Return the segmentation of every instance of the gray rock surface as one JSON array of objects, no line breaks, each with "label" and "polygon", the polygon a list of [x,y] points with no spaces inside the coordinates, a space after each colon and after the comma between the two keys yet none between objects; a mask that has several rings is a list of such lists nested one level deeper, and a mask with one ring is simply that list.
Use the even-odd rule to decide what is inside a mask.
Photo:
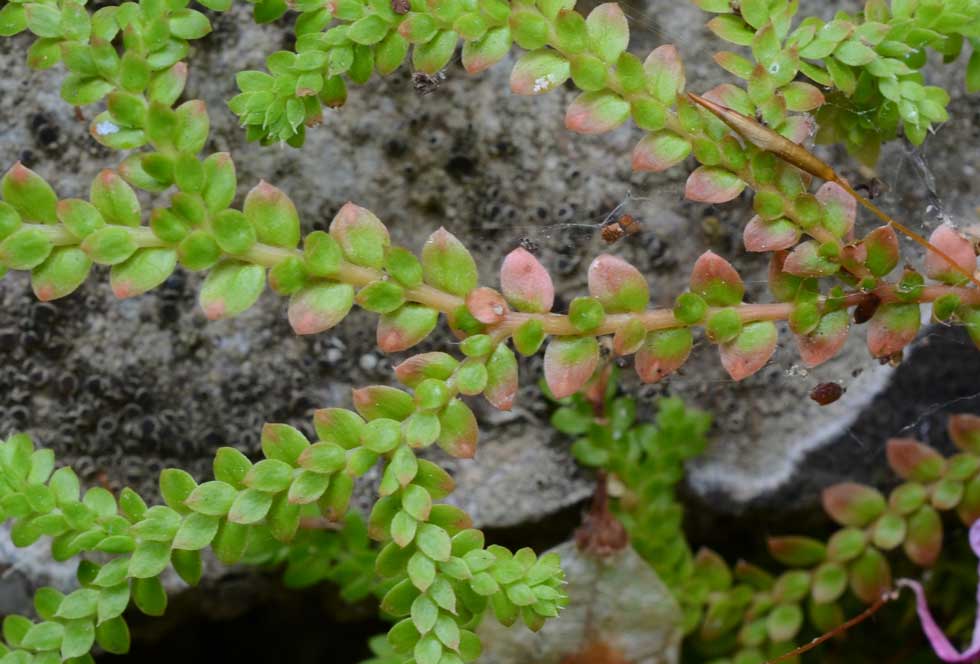
[{"label": "gray rock surface", "polygon": [[[559,308],[584,290],[587,264],[599,251],[612,251],[633,262],[650,280],[655,305],[669,305],[684,287],[693,258],[709,247],[733,261],[746,280],[751,300],[764,298],[765,261],[741,250],[741,229],[751,213],[748,198],[717,208],[682,201],[685,167],[659,175],[630,173],[629,154],[640,133],[630,126],[598,137],[575,136],[563,128],[564,109],[575,95],[568,87],[532,100],[507,93],[508,64],[471,78],[453,63],[446,82],[432,95],[419,97],[405,72],[352,89],[347,106],[327,116],[301,151],[248,145],[224,102],[235,93],[233,71],[261,67],[264,55],[288,45],[289,23],[253,26],[244,4],[214,20],[215,32],[193,50],[187,97],[207,100],[213,131],[207,151],[230,150],[238,167],[240,197],[262,177],[286,191],[299,208],[305,232],[323,228],[347,199],[370,208],[390,227],[394,241],[414,249],[441,224],[460,237],[478,258],[483,282],[494,285],[500,258],[526,236],[537,242],[562,296]],[[255,454],[263,421],[286,421],[311,434],[310,417],[314,408],[350,404],[350,387],[391,380],[390,368],[401,357],[383,357],[373,346],[373,316],[357,311],[335,330],[309,339],[291,336],[282,299],[268,292],[245,316],[208,324],[194,302],[201,276],[180,271],[155,292],[126,303],[114,301],[101,270],[95,277],[71,297],[48,305],[34,302],[23,274],[0,280],[0,435],[25,429],[89,481],[133,486],[152,499],[159,469],[180,465],[199,478],[209,475],[213,450],[228,443]],[[650,415],[656,395],[672,392],[717,414],[711,451],[691,469],[694,493],[747,501],[789,478],[805,452],[838,435],[887,379],[887,371],[870,362],[857,334],[834,364],[802,376],[786,331],[773,365],[738,386],[726,378],[712,349],[703,342],[681,376],[657,387],[625,382]],[[564,440],[552,433],[535,386],[541,360],[533,359],[523,365],[521,408],[505,416],[480,407],[482,441],[477,460],[451,464],[460,484],[455,498],[485,527],[509,527],[571,507],[588,495],[591,481],[575,467]],[[57,94],[60,72],[30,72],[22,61],[28,38],[0,39],[0,167],[19,159],[52,181],[61,197],[84,196],[98,170],[118,163],[118,156],[96,145]],[[941,80],[953,92],[952,121],[929,138],[923,152],[938,190],[935,198],[916,173],[915,160],[898,144],[884,158],[884,178],[893,188],[884,203],[908,221],[929,228],[943,211],[958,221],[975,219],[978,112],[964,94],[961,66],[944,69]],[[705,16],[686,2],[631,10],[636,53],[673,40],[681,48],[691,89],[705,90],[726,79],[708,55],[718,42],[703,27]],[[629,211],[644,223],[645,233],[608,249],[597,236],[598,224],[631,192]],[[839,404],[821,409],[805,397],[814,384],[827,379],[843,380],[850,389]],[[452,343],[441,332],[422,344],[423,351]],[[840,152],[832,153],[835,164],[854,164]]]}]

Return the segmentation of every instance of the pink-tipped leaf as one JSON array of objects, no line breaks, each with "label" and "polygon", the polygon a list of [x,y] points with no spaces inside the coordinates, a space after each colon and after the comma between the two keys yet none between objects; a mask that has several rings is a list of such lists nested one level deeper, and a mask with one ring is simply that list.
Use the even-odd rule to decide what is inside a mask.
[{"label": "pink-tipped leaf", "polygon": [[509,253],[504,260],[500,272],[501,289],[506,300],[517,310],[530,313],[543,313],[551,310],[554,300],[554,288],[550,275],[536,257],[523,248],[517,248]]},{"label": "pink-tipped leaf", "polygon": [[692,147],[688,140],[669,130],[662,130],[646,135],[635,147],[632,156],[632,169],[641,172],[662,172],[681,162],[690,154]]},{"label": "pink-tipped leaf", "polygon": [[816,329],[806,335],[799,335],[795,336],[801,358],[805,365],[810,368],[816,367],[835,356],[843,347],[848,337],[850,322],[847,310],[839,310],[823,315]]},{"label": "pink-tipped leaf", "polygon": [[645,309],[649,300],[649,288],[645,279],[638,269],[621,258],[607,254],[602,254],[593,260],[588,270],[588,283],[589,293],[600,301],[607,313],[639,312]]},{"label": "pink-tipped leaf", "polygon": [[733,380],[738,381],[745,379],[760,370],[769,360],[775,350],[778,337],[777,329],[771,321],[757,321],[745,325],[739,335],[731,342],[718,345],[722,364]]},{"label": "pink-tipped leaf", "polygon": [[723,168],[711,166],[700,166],[690,174],[685,185],[685,197],[690,200],[706,203],[717,204],[723,203],[733,200],[744,190],[746,183],[733,173]]},{"label": "pink-tipped leaf", "polygon": [[581,389],[592,375],[598,364],[599,355],[597,340],[592,337],[556,337],[549,342],[544,358],[544,371],[546,382],[555,398],[562,398],[570,396]]},{"label": "pink-tipped leaf", "polygon": [[642,381],[646,383],[654,383],[674,372],[686,362],[693,346],[693,336],[688,328],[676,328],[665,330],[653,331],[649,333],[636,353],[634,360],[635,370]]},{"label": "pink-tipped leaf", "polygon": [[739,275],[727,260],[708,250],[699,256],[692,270],[690,285],[691,290],[705,299],[710,306],[732,306],[741,302],[744,292],[744,285]]},{"label": "pink-tipped leaf", "polygon": [[878,307],[869,323],[867,342],[871,354],[876,357],[884,357],[892,355],[900,351],[913,341],[919,329],[921,322],[921,314],[919,306],[915,303],[905,304],[895,303],[893,304],[884,304]]},{"label": "pink-tipped leaf", "polygon": [[[951,226],[946,223],[936,228],[929,238],[929,242],[950,257],[960,268],[972,274],[977,268],[977,257],[971,242],[960,234]],[[930,249],[925,255],[924,268],[926,275],[932,279],[952,284],[959,284],[965,281],[965,276],[950,266],[945,259]]]},{"label": "pink-tipped leaf", "polygon": [[788,219],[782,217],[768,222],[757,215],[751,218],[743,232],[743,241],[746,251],[753,252],[767,252],[788,249],[796,245],[800,238],[801,232],[798,226]]}]

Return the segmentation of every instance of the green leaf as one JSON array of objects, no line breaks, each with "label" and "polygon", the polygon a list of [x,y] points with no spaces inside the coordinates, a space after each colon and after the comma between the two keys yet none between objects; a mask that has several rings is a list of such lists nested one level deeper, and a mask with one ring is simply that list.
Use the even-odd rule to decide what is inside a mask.
[{"label": "green leaf", "polygon": [[209,319],[214,320],[235,316],[250,308],[257,300],[265,285],[265,270],[262,266],[230,260],[225,260],[218,264],[206,279],[200,293],[200,305]]},{"label": "green leaf", "polygon": [[144,579],[157,576],[169,565],[171,545],[167,542],[145,541],[138,544],[130,559],[129,576],[139,579]]},{"label": "green leaf", "polygon": [[[57,196],[48,183],[35,172],[16,162],[4,175],[0,181],[0,191],[5,202],[14,207],[25,220],[37,221],[43,223],[57,223],[58,219],[57,210]],[[42,5],[30,5],[37,8]]]},{"label": "green leaf", "polygon": [[224,516],[228,512],[238,493],[233,486],[221,481],[210,481],[202,484],[194,489],[184,502],[186,507],[198,513],[213,516]]},{"label": "green leaf", "polygon": [[424,278],[426,282],[442,290],[458,295],[464,296],[476,287],[478,278],[476,265],[474,259],[458,239],[441,227],[429,237],[423,247],[421,257]]},{"label": "green leaf", "polygon": [[300,224],[298,214],[292,201],[281,190],[261,180],[247,195],[242,211],[255,229],[259,242],[281,247],[292,248],[298,245],[300,237]]}]

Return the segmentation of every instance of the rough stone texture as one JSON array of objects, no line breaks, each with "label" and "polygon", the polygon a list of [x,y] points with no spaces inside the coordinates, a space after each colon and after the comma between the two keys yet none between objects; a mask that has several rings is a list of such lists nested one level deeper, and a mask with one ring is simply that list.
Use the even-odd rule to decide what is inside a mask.
[{"label": "rough stone texture", "polygon": [[[654,305],[669,305],[684,287],[695,256],[709,248],[731,259],[746,280],[753,302],[765,297],[765,261],[741,250],[741,228],[750,215],[748,198],[718,208],[682,201],[685,167],[660,175],[631,174],[628,155],[640,132],[629,126],[599,137],[574,136],[562,127],[563,112],[575,93],[567,88],[537,99],[507,94],[508,64],[472,78],[453,63],[446,82],[430,96],[417,96],[405,71],[352,90],[346,108],[330,113],[302,150],[249,146],[223,102],[235,93],[232,72],[261,66],[264,55],[288,45],[289,24],[254,27],[243,5],[214,19],[215,33],[193,50],[187,96],[207,100],[214,130],[207,151],[229,150],[237,163],[241,196],[262,177],[287,191],[300,211],[305,232],[324,228],[346,199],[368,207],[390,226],[394,241],[415,249],[440,224],[460,236],[478,258],[484,283],[494,284],[499,259],[525,236],[537,242],[562,294],[559,309],[583,290],[587,263],[601,250],[616,252],[635,264],[651,282]],[[349,404],[349,387],[390,380],[390,367],[401,358],[381,356],[373,346],[373,316],[358,311],[335,330],[309,339],[291,336],[282,299],[268,292],[252,310],[231,322],[207,323],[194,302],[201,276],[180,271],[155,292],[129,302],[114,302],[102,269],[75,295],[50,305],[34,302],[24,275],[8,275],[0,284],[0,435],[26,429],[90,482],[134,486],[152,499],[159,469],[176,464],[204,478],[215,448],[229,443],[255,454],[262,422],[284,420],[311,434],[310,415],[318,407]],[[639,396],[648,416],[656,396],[670,391],[717,414],[712,449],[691,468],[693,496],[723,496],[721,503],[738,506],[787,480],[806,451],[840,435],[889,376],[869,358],[857,333],[836,363],[803,376],[786,330],[773,365],[736,386],[723,374],[714,351],[703,340],[682,375],[662,385],[644,387],[629,379],[625,387]],[[483,436],[477,460],[451,463],[461,487],[455,497],[482,526],[512,527],[574,505],[590,493],[590,479],[575,468],[564,441],[547,428],[547,410],[535,388],[541,361],[533,358],[522,366],[524,390],[512,415],[479,408]],[[22,64],[28,38],[1,40],[0,159],[4,168],[19,158],[50,180],[63,197],[84,196],[99,169],[118,163],[118,156],[96,145],[57,94],[59,72],[31,72]],[[962,66],[946,68],[938,79],[953,93],[952,121],[931,137],[923,150],[938,198],[916,172],[916,157],[895,144],[883,160],[883,179],[892,186],[884,204],[914,225],[929,229],[943,213],[963,223],[975,219],[978,109],[963,93]],[[718,44],[703,27],[705,16],[685,2],[645,10],[630,8],[637,54],[670,40],[681,48],[691,89],[705,90],[726,79],[708,55]],[[644,223],[645,233],[604,249],[596,231],[605,216],[632,192],[626,209]],[[838,404],[821,409],[805,397],[814,384],[831,378],[845,382],[849,391]],[[871,406],[892,431],[922,413],[896,399]],[[909,359],[928,376],[939,369],[928,348]],[[443,348],[452,341],[444,332],[424,342],[422,349]],[[974,352],[964,344],[942,367],[959,371],[960,355]],[[956,397],[974,392],[969,381],[958,383]],[[854,164],[838,151],[828,154],[836,164]],[[855,182],[863,176],[845,167]]]},{"label": "rough stone texture", "polygon": [[680,610],[674,597],[648,564],[630,546],[606,558],[597,558],[580,552],[574,542],[567,542],[552,550],[560,555],[568,584],[565,589],[569,597],[569,604],[557,619],[549,620],[537,634],[522,628],[504,628],[495,620],[485,619],[477,632],[484,644],[484,660],[496,664],[581,664],[603,662],[629,664],[675,664],[678,660],[681,637]]}]

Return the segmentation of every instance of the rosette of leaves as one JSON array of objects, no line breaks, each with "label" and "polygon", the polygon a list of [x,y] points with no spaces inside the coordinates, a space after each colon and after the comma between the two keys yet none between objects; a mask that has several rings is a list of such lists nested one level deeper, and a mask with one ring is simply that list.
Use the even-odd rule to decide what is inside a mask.
[{"label": "rosette of leaves", "polygon": [[[754,63],[732,52],[719,52],[714,59],[727,70],[747,81],[750,96],[759,101],[775,91],[789,102],[804,84],[794,81],[797,71],[822,87],[834,89],[833,103],[820,108],[818,142],[840,142],[870,166],[876,162],[881,143],[896,137],[900,122],[905,135],[917,146],[924,140],[931,126],[947,120],[948,93],[940,87],[925,85],[921,71],[930,49],[942,55],[946,63],[957,60],[966,40],[980,35],[980,4],[972,0],[943,1],[939,0],[867,0],[862,14],[854,15],[839,11],[829,23],[812,16],[791,27],[797,4],[785,1],[751,0],[735,4],[725,0],[694,0],[703,9],[719,15],[707,24],[717,36],[731,43],[751,48]],[[979,90],[976,73],[968,79],[969,92]],[[974,56],[967,67],[975,71],[980,63]]]},{"label": "rosette of leaves", "polygon": [[950,437],[961,452],[947,459],[928,446],[911,439],[889,439],[886,449],[889,466],[904,481],[886,497],[875,488],[848,482],[826,488],[821,496],[825,512],[842,527],[825,542],[806,536],[781,536],[768,539],[768,550],[776,560],[792,568],[776,577],[756,566],[740,561],[732,571],[719,556],[709,552],[698,553],[694,578],[707,587],[705,616],[695,646],[707,653],[732,654],[732,662],[762,662],[800,640],[808,622],[817,635],[831,630],[844,622],[850,594],[858,603],[872,604],[894,585],[889,553],[901,549],[910,562],[927,569],[935,566],[943,552],[942,512],[953,510],[966,526],[980,518],[980,417],[973,415],[953,415],[947,424]]},{"label": "rosette of leaves", "polygon": [[[572,454],[583,465],[604,470],[608,473],[613,512],[626,528],[632,546],[653,568],[659,577],[671,590],[685,611],[685,623],[689,629],[697,625],[701,604],[690,602],[685,586],[693,571],[693,558],[682,529],[683,509],[675,494],[675,487],[683,478],[685,461],[698,455],[705,449],[712,416],[704,412],[685,408],[683,401],[675,397],[659,399],[655,423],[637,423],[636,404],[630,397],[616,396],[611,388],[604,397],[603,417],[597,417],[592,403],[581,394],[562,399],[551,418],[552,425],[563,433],[577,437],[572,446]],[[614,375],[608,385],[616,385]]]}]

